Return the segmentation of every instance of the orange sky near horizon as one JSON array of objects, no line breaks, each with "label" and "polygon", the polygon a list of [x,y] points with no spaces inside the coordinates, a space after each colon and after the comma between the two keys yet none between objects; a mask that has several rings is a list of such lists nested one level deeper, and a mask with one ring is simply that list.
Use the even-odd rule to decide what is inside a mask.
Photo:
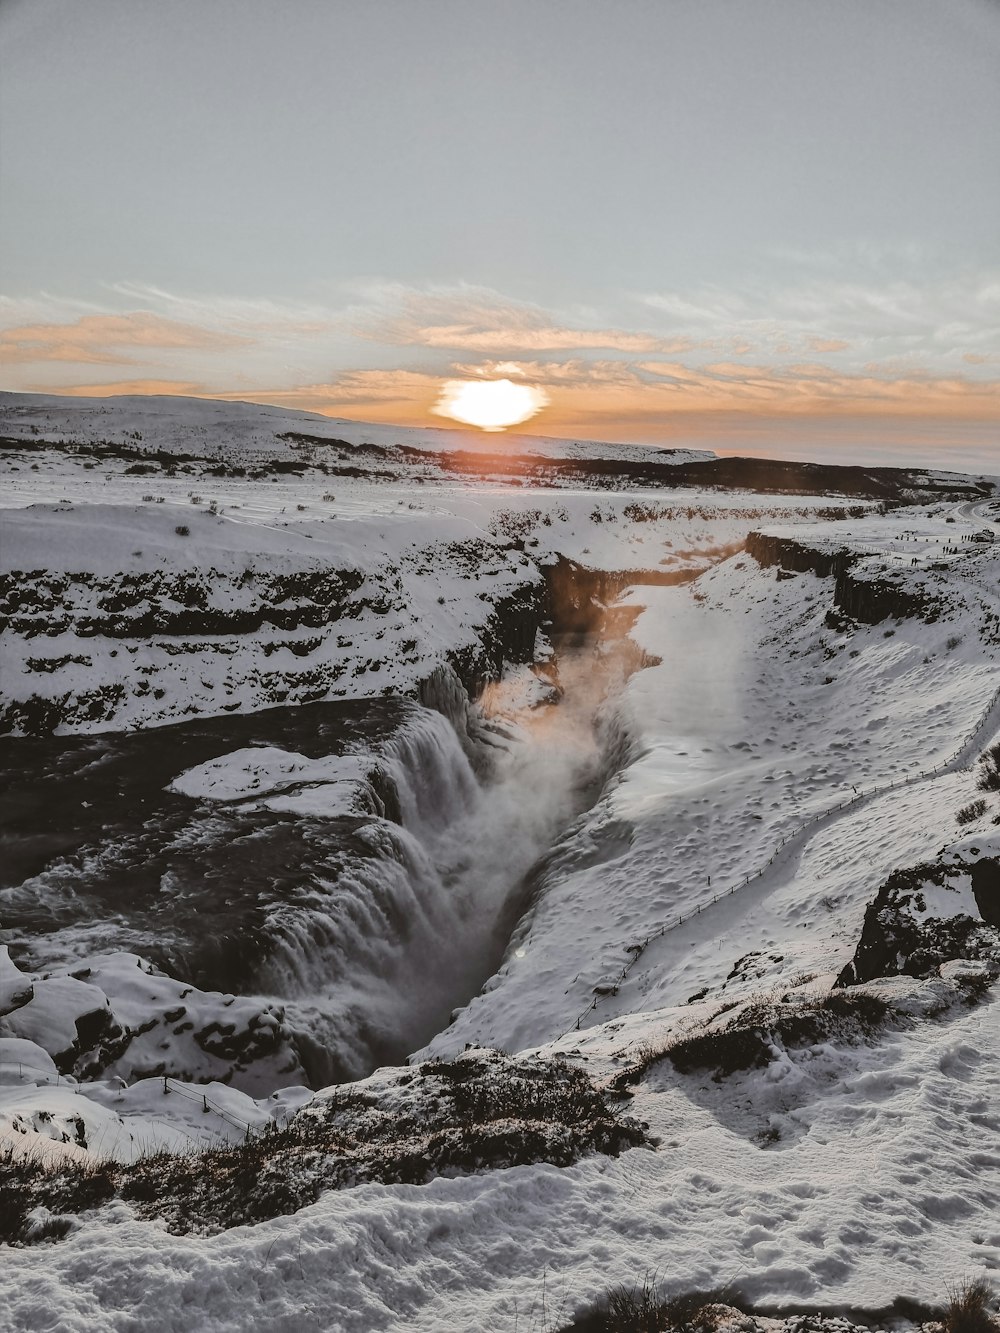
[{"label": "orange sky near horizon", "polygon": [[[884,416],[901,420],[991,424],[1000,422],[1000,381],[983,382],[932,376],[897,379],[829,374],[820,366],[793,368],[804,373],[791,375],[766,368],[735,367],[745,374],[704,377],[688,373],[684,379],[647,379],[626,383],[577,383],[564,386],[544,381],[523,381],[543,385],[550,401],[514,431],[560,435],[614,431],[616,436],[655,427],[669,433],[679,427],[696,434],[717,431],[722,420],[793,418],[806,422]],[[418,427],[448,427],[448,421],[432,411],[450,375],[433,376],[410,372],[359,371],[331,383],[284,388],[248,387],[239,390],[187,380],[137,379],[71,384],[58,387],[34,383],[23,391],[93,397],[129,394],[176,395],[256,402],[335,417]]]},{"label": "orange sky near horizon", "polygon": [[164,393],[256,401],[362,421],[442,428],[436,409],[445,383],[506,379],[546,404],[514,432],[639,443],[845,456],[962,457],[1000,473],[1000,183],[995,126],[1000,123],[1000,9],[981,0],[735,4],[731,0],[613,5],[393,3],[390,41],[381,6],[304,1],[290,16],[275,6],[41,1],[0,7],[8,59],[1,85],[0,389],[72,395]]},{"label": "orange sky near horizon", "polygon": [[[552,402],[533,419],[505,431],[482,435],[498,449],[516,449],[520,435],[707,449],[721,455],[769,456],[859,465],[931,466],[1000,475],[1000,415],[997,394],[965,395],[957,412],[957,395],[927,392],[918,411],[897,396],[878,403],[862,397],[842,401],[833,408],[796,397],[789,405],[776,402],[659,409],[655,403],[630,403],[623,394],[583,396],[568,390],[552,393]],[[431,413],[437,398],[437,382],[405,397],[357,399],[342,404],[308,391],[212,392],[201,384],[176,381],[136,380],[71,386],[64,390],[69,396],[100,397],[131,393],[176,395],[256,402],[353,420],[426,429],[480,431]]]}]

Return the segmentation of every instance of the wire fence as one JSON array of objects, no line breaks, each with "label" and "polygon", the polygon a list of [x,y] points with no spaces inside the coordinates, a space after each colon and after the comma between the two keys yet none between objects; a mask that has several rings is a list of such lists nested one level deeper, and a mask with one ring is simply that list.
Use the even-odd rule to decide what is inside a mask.
[{"label": "wire fence", "polygon": [[779,841],[766,863],[715,894],[700,905],[667,920],[643,939],[626,947],[629,957],[616,976],[595,986],[590,1003],[582,1010],[566,1033],[580,1029],[583,1020],[597,1009],[601,1000],[613,997],[650,944],[709,908],[764,876],[786,848],[817,826],[844,811],[895,789],[911,786],[949,771],[971,766],[971,757],[980,746],[982,733],[1000,704],[1000,687],[994,693],[972,729],[952,754],[935,765],[887,783],[875,784],[857,791],[850,797],[813,815]]},{"label": "wire fence", "polygon": [[16,1061],[0,1061],[0,1084],[4,1083],[4,1071],[12,1071],[16,1068],[19,1081],[25,1078],[25,1070],[30,1073],[32,1083],[53,1086],[77,1087],[76,1081],[60,1074],[56,1071],[34,1066],[26,1062],[18,1060]]},{"label": "wire fence", "polygon": [[[217,1103],[204,1092],[196,1090],[197,1086],[188,1086],[169,1076],[162,1076],[162,1090],[164,1095],[173,1093],[200,1104],[204,1113],[214,1113],[230,1126],[238,1130],[248,1137],[254,1132],[254,1126]],[[78,1080],[55,1071],[35,1066],[23,1061],[0,1061],[0,1084],[4,1081],[4,1073],[16,1070],[19,1081],[28,1076],[32,1084],[62,1087],[75,1092],[82,1089]]]},{"label": "wire fence", "polygon": [[241,1131],[248,1139],[253,1132],[253,1126],[248,1122],[236,1116],[210,1099],[206,1093],[185,1085],[168,1076],[163,1076],[163,1094],[175,1093],[201,1104],[204,1113],[214,1113],[231,1126]]}]

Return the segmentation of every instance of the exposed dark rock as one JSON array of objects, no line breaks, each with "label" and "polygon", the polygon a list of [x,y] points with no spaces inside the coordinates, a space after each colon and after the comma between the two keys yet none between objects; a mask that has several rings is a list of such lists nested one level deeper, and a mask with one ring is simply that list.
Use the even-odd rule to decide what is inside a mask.
[{"label": "exposed dark rock", "polygon": [[763,568],[778,566],[779,570],[791,573],[810,572],[822,577],[841,575],[859,558],[858,554],[846,548],[820,548],[786,537],[782,537],[752,531],[747,537],[746,550]]},{"label": "exposed dark rock", "polygon": [[827,614],[838,618],[831,627],[838,628],[845,620],[875,625],[889,618],[901,619],[914,618],[930,622],[938,619],[943,609],[941,599],[928,591],[923,581],[910,578],[904,573],[869,572],[858,566],[863,554],[844,547],[814,546],[791,538],[752,531],[748,536],[745,548],[763,568],[778,567],[778,579],[793,573],[810,572],[820,577],[833,577],[835,581],[833,595],[834,610]]},{"label": "exposed dark rock", "polygon": [[[862,932],[852,961],[842,970],[836,984],[842,988],[884,976],[905,975],[924,977],[935,973],[942,963],[958,958],[1000,962],[1000,932],[997,919],[1000,900],[1000,862],[990,857],[968,864],[927,863],[893,872],[866,911]],[[976,903],[991,913],[977,918],[961,912],[951,915],[930,915],[924,891],[928,886],[946,894],[950,882],[963,875],[971,877]]]},{"label": "exposed dark rock", "polygon": [[857,621],[873,625],[888,619],[918,619],[931,623],[939,618],[942,608],[941,600],[927,592],[925,588],[912,582],[907,586],[905,575],[867,574],[856,569],[846,568],[837,577],[834,592],[834,603],[841,612]]},{"label": "exposed dark rock", "polygon": [[547,611],[555,634],[599,633],[609,637],[617,637],[624,633],[640,612],[638,607],[615,608],[613,604],[626,588],[635,585],[676,585],[692,581],[700,571],[696,569],[668,570],[659,569],[606,571],[591,569],[561,555],[554,563],[543,567],[548,589]]},{"label": "exposed dark rock", "polygon": [[212,604],[213,593],[236,577],[213,569],[166,571],[157,570],[101,576],[86,572],[64,574],[47,571],[16,571],[0,576],[0,631],[9,630],[29,638],[42,634],[51,637],[70,631],[82,636],[127,637],[252,634],[267,624],[285,631],[325,626],[350,614],[349,598],[365,580],[360,570],[322,567],[285,574],[259,570],[252,573],[253,596],[249,605],[224,607]]},{"label": "exposed dark rock", "polygon": [[971,865],[971,880],[973,894],[983,920],[992,926],[1000,929],[1000,858],[982,857]]},{"label": "exposed dark rock", "polygon": [[478,642],[465,648],[452,651],[449,655],[450,662],[470,698],[476,698],[482,691],[487,682],[499,679],[505,661],[517,664],[529,663],[533,660],[536,634],[547,614],[545,584],[539,583],[524,585],[511,595],[497,600],[487,622],[478,634]]}]

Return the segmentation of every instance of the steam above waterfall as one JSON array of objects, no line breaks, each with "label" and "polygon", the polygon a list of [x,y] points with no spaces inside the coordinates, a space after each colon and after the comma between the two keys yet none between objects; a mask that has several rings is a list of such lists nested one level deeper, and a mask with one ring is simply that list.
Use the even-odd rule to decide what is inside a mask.
[{"label": "steam above waterfall", "polygon": [[596,751],[589,714],[552,706],[495,731],[491,778],[480,784],[453,726],[436,711],[416,710],[378,758],[395,787],[403,825],[378,818],[357,832],[377,854],[354,864],[308,906],[272,917],[275,940],[259,980],[266,993],[283,998],[290,1023],[309,1034],[314,1077],[327,1080],[359,1076],[375,1065],[399,1060],[445,1026],[456,1003],[471,998],[498,966],[512,924],[524,906],[526,876],[580,807],[595,770]]}]

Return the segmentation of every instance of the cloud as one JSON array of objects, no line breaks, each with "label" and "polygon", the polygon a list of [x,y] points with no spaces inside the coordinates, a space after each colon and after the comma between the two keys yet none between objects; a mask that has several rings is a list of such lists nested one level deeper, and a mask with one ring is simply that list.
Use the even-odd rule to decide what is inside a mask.
[{"label": "cloud", "polygon": [[489,289],[461,286],[456,288],[421,290],[393,287],[375,290],[376,303],[384,308],[358,314],[354,328],[358,336],[383,344],[498,354],[576,350],[614,350],[627,353],[678,352],[691,350],[692,344],[686,337],[665,339],[649,332],[575,326],[555,319],[552,314],[533,304],[512,301]]},{"label": "cloud", "polygon": [[244,336],[216,331],[166,318],[146,311],[123,314],[87,314],[70,323],[38,323],[11,328],[0,332],[0,362],[11,364],[59,361],[81,364],[138,364],[150,358],[133,356],[126,349],[139,349],[149,352],[181,350],[219,351],[247,345],[252,340]]},{"label": "cloud", "polygon": [[50,386],[35,385],[29,392],[54,393],[78,397],[109,397],[126,395],[181,396],[206,397],[222,396],[214,394],[203,384],[192,381],[153,379],[136,379],[131,380],[61,386],[55,390]]},{"label": "cloud", "polygon": [[[546,421],[555,421],[563,412],[682,413],[766,413],[807,417],[855,412],[909,416],[934,415],[993,420],[1000,418],[1000,383],[953,374],[943,375],[896,365],[853,371],[836,370],[820,362],[773,364],[720,361],[697,367],[678,361],[585,360],[577,358],[561,361],[523,361],[503,363],[506,373],[516,372],[525,382],[548,389],[552,403]],[[454,365],[456,372],[472,377],[496,375],[502,362]]]},{"label": "cloud", "polygon": [[[878,258],[867,272],[842,273],[835,264],[787,267],[780,286],[763,282],[616,298],[599,311],[581,306],[552,310],[469,284],[422,288],[382,282],[355,287],[337,306],[187,296],[125,283],[106,290],[142,308],[115,312],[42,295],[26,300],[0,300],[0,351],[16,366],[7,375],[9,387],[89,395],[149,392],[252,400],[359,420],[428,427],[446,381],[508,379],[548,395],[543,429],[554,435],[655,442],[677,439],[750,439],[773,428],[813,435],[855,428],[916,438],[925,429],[940,438],[996,429],[1000,406],[996,348],[1000,343],[1000,279],[983,272],[933,279],[884,271]],[[83,365],[135,366],[141,362],[146,377],[95,384],[59,385],[59,377],[81,379]]]},{"label": "cloud", "polygon": [[549,433],[608,439],[668,440],[677,435],[702,436],[709,430],[719,439],[727,430],[743,436],[761,422],[797,422],[803,432],[832,428],[834,423],[857,419],[884,422],[884,429],[950,421],[954,430],[1000,421],[1000,382],[971,380],[960,375],[841,373],[815,362],[791,366],[719,362],[697,369],[679,362],[610,360],[596,362],[574,359],[454,364],[443,374],[405,370],[352,370],[332,377],[330,381],[269,390],[225,394],[337,416],[397,424],[426,425],[447,382],[459,377],[467,381],[516,376],[516,381],[546,394],[545,430]]},{"label": "cloud", "polygon": [[235,298],[216,294],[194,295],[171,292],[157,286],[117,281],[108,288],[115,295],[171,318],[203,328],[237,332],[246,335],[261,333],[272,335],[325,332],[336,326],[343,313],[315,303],[278,302],[263,298]]},{"label": "cloud", "polygon": [[866,361],[875,353],[893,355],[906,353],[925,361],[937,361],[995,348],[1000,338],[1000,278],[988,272],[966,272],[929,278],[921,265],[901,275],[880,259],[859,276],[857,268],[839,270],[831,258],[828,264],[796,268],[790,282],[748,281],[737,290],[709,286],[693,292],[656,292],[636,294],[638,304],[661,314],[671,329],[690,338],[744,339],[782,356],[803,345],[821,354],[855,351]]},{"label": "cloud", "polygon": [[450,365],[451,373],[472,378],[495,378],[513,375],[537,385],[553,385],[564,386],[606,384],[614,383],[625,384],[634,382],[633,362],[619,359],[587,360],[580,357],[555,361],[505,361],[455,362]]},{"label": "cloud", "polygon": [[440,393],[445,377],[433,374],[402,370],[361,369],[342,372],[332,377],[330,381],[236,391],[219,392],[213,396],[225,399],[245,399],[333,416],[353,417],[357,419],[424,425]]}]

